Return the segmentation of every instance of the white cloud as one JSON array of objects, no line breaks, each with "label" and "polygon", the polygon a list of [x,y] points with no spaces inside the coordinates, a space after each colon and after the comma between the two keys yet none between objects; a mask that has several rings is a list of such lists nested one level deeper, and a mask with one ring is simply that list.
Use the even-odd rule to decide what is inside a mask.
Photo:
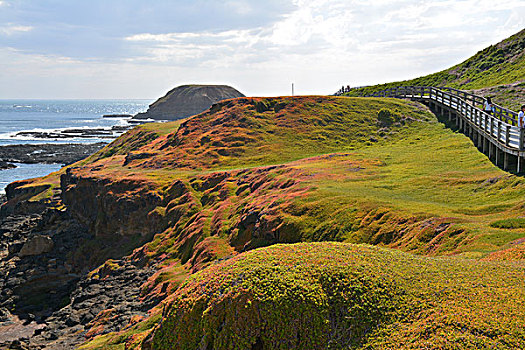
[{"label": "white cloud", "polygon": [[9,36],[19,33],[29,32],[29,31],[33,30],[33,26],[28,26],[16,25],[8,24],[8,25],[0,27],[0,34],[4,35]]},{"label": "white cloud", "polygon": [[[295,82],[298,94],[333,93],[341,84],[362,85],[406,79],[438,71],[458,63],[480,50],[517,32],[525,27],[525,2],[521,0],[501,0],[496,5],[490,0],[291,0],[296,7],[270,24],[246,29],[189,31],[166,33],[140,33],[124,37],[121,44],[131,54],[116,63],[83,59],[84,63],[58,56],[31,56],[17,51],[17,61],[31,63],[35,72],[58,72],[62,79],[86,79],[96,86],[96,79],[103,79],[109,87],[125,81],[129,83],[131,77],[140,77],[141,84],[107,97],[129,97],[152,96],[151,90],[161,94],[178,83],[230,83],[248,95],[274,95],[288,93],[291,82]],[[247,13],[254,10],[249,0],[230,0],[226,3],[234,13]],[[9,35],[33,29],[9,24],[0,28],[0,34]],[[16,74],[36,75],[31,72],[25,74],[21,68]],[[77,97],[103,97],[83,94]],[[96,95],[106,90],[98,89]]]},{"label": "white cloud", "polygon": [[370,2],[355,0],[293,0],[296,9],[269,27],[212,32],[170,33],[158,34],[143,33],[127,37],[126,41],[133,44],[139,53],[127,61],[199,69],[210,73],[220,69],[236,77],[236,71],[247,72],[254,78],[242,81],[251,91],[271,90],[271,86],[262,89],[261,82],[276,85],[288,85],[283,80],[296,81],[298,88],[303,87],[305,93],[328,93],[337,88],[340,83],[359,85],[411,78],[430,73],[452,66],[483,48],[517,31],[516,27],[525,14],[525,8],[521,1],[505,0],[496,9],[486,0],[453,1],[449,0],[385,0]]}]

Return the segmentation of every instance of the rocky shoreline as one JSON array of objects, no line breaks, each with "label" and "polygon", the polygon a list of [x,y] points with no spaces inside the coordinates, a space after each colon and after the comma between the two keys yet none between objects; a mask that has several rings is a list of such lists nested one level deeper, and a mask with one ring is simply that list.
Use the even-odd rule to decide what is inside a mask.
[{"label": "rocky shoreline", "polygon": [[82,139],[107,139],[109,140],[114,139],[120,136],[125,132],[133,128],[138,125],[153,121],[153,119],[149,120],[146,118],[138,118],[139,114],[135,116],[127,114],[116,114],[112,115],[104,115],[103,118],[113,118],[126,119],[126,123],[121,125],[116,125],[109,127],[87,128],[70,128],[45,131],[20,131],[15,134],[14,137],[20,137],[45,140],[48,139],[57,140],[59,139],[64,140],[81,138]]},{"label": "rocky shoreline", "polygon": [[0,146],[0,170],[16,167],[13,163],[17,163],[34,164],[38,163],[55,164],[70,164],[85,158],[103,148],[107,143],[100,142],[89,144],[30,144],[8,145]]},{"label": "rocky shoreline", "polygon": [[[0,349],[70,349],[83,342],[87,333],[98,319],[110,311],[114,313],[111,325],[105,325],[104,333],[118,330],[128,324],[133,317],[143,317],[147,315],[147,310],[152,307],[151,303],[140,301],[141,286],[154,272],[155,268],[145,268],[128,259],[113,259],[111,269],[99,271],[100,278],[90,278],[86,273],[102,262],[97,253],[81,248],[87,242],[94,239],[88,228],[70,216],[68,211],[48,208],[43,211],[30,213],[12,213],[3,206],[0,210]],[[4,204],[6,199],[4,195],[0,200],[0,205]],[[77,251],[74,257],[69,253]]]}]

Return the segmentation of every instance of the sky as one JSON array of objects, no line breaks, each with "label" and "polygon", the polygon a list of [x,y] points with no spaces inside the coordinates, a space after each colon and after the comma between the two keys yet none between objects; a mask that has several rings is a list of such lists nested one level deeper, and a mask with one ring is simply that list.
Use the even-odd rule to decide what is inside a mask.
[{"label": "sky", "polygon": [[413,78],[442,70],[461,62],[479,51],[525,28],[525,0],[353,0],[65,0],[0,0],[0,99],[156,99],[174,87],[185,84],[228,84],[249,96],[267,96],[290,95],[293,82],[296,94],[333,94],[342,85],[359,86]]}]

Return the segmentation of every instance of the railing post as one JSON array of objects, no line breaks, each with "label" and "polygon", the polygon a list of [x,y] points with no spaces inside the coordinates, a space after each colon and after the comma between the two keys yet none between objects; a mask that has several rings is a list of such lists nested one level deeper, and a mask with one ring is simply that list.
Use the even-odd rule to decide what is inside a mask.
[{"label": "railing post", "polygon": [[478,125],[481,130],[484,130],[483,125],[483,117],[482,113],[481,113],[473,107],[469,105],[469,108],[471,108],[477,116],[478,120]]},{"label": "railing post", "polygon": [[524,128],[520,128],[520,139],[519,150],[522,151],[523,151],[523,138],[525,130]]},{"label": "railing post", "polygon": [[478,121],[478,125],[481,130],[483,130],[482,126],[482,122],[483,118],[482,117],[482,113],[481,113],[477,110],[470,106],[469,108],[471,108],[474,112],[476,116]]},{"label": "railing post", "polygon": [[506,135],[505,142],[506,146],[509,146],[510,142],[510,130],[511,126],[508,124],[506,124]]},{"label": "railing post", "polygon": [[496,121],[498,122],[497,133],[497,141],[500,142],[501,140],[501,126],[502,122],[500,120]]}]

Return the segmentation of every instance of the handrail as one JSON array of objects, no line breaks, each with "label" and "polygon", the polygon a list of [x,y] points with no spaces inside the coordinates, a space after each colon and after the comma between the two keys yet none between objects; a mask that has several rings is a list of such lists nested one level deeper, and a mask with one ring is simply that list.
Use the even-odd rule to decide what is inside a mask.
[{"label": "handrail", "polygon": [[455,111],[461,115],[473,126],[487,137],[495,141],[503,147],[515,151],[524,151],[524,128],[517,128],[517,113],[513,111],[494,104],[494,110],[493,115],[487,113],[481,108],[486,100],[483,97],[460,90],[451,88],[439,88],[428,86],[400,86],[376,92],[368,97],[385,97],[404,98],[429,99],[434,101]]}]

